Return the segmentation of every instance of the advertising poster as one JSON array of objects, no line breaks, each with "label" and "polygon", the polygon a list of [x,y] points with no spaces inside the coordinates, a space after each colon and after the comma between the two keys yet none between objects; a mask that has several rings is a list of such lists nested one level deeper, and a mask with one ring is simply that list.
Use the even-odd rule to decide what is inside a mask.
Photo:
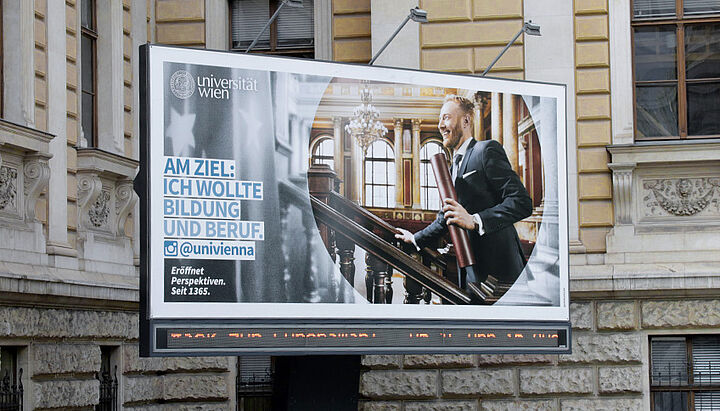
[{"label": "advertising poster", "polygon": [[[565,86],[549,84],[149,45],[141,47],[144,89],[141,98],[143,140],[140,172],[135,185],[141,200],[141,342],[143,355],[268,353],[429,352],[568,352],[569,342],[565,102]],[[474,265],[461,268],[446,227],[432,158],[441,153],[459,203],[478,224],[467,232]],[[415,234],[415,245],[396,238],[397,226]],[[465,156],[452,163],[459,150]]]}]

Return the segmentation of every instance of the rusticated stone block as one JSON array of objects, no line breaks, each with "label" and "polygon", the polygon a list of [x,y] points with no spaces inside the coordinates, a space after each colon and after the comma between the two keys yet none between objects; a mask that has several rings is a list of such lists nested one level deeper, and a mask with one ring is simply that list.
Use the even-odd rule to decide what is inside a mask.
[{"label": "rusticated stone block", "polygon": [[0,307],[0,337],[52,337],[56,338],[79,337],[94,337],[128,339],[138,339],[138,318],[137,314],[121,312],[45,309],[41,309],[18,307]]},{"label": "rusticated stone block", "polygon": [[361,401],[359,404],[359,411],[401,411],[401,402],[376,401]]},{"label": "rusticated stone block", "polygon": [[164,406],[162,405],[154,404],[150,404],[148,405],[132,407],[126,407],[128,406],[123,407],[123,411],[165,411]]},{"label": "rusticated stone block", "polygon": [[365,355],[361,357],[361,364],[366,367],[374,369],[396,369],[401,367],[403,359],[402,360],[402,355]]},{"label": "rusticated stone block", "polygon": [[123,344],[124,368],[124,373],[136,373],[166,371],[211,370],[228,370],[228,357],[183,357],[161,358],[140,358],[138,344]]},{"label": "rusticated stone block", "polygon": [[636,392],[642,392],[642,383],[644,375],[641,367],[608,367],[599,369],[599,389],[601,393],[613,393]]},{"label": "rusticated stone block", "polygon": [[471,369],[473,370],[442,371],[442,390],[443,396],[459,396],[496,395],[512,395],[514,392],[514,374],[513,370],[507,369],[494,370],[480,369]]},{"label": "rusticated stone block", "polygon": [[593,320],[592,303],[570,303],[570,318],[571,324],[573,329],[580,330],[588,330],[592,328]]},{"label": "rusticated stone block", "polygon": [[227,382],[223,376],[217,375],[208,375],[187,374],[183,375],[164,375],[163,380],[164,393],[163,397],[165,400],[196,399],[223,399],[228,398],[229,394]]},{"label": "rusticated stone block", "polygon": [[585,411],[589,410],[604,411],[616,411],[639,410],[643,409],[643,403],[641,399],[612,399],[599,398],[595,399],[570,399],[561,401],[561,411]]},{"label": "rusticated stone block", "polygon": [[518,411],[556,411],[556,400],[526,401],[510,401],[500,400],[498,401],[481,401],[480,406],[480,411],[505,411],[509,410]]},{"label": "rusticated stone block", "polygon": [[168,404],[156,404],[140,405],[132,407],[123,407],[123,410],[128,411],[228,411],[235,410],[235,407],[231,407],[227,402],[215,403],[196,403],[194,402],[189,404],[180,404],[176,403]]},{"label": "rusticated stone block", "polygon": [[231,405],[226,402],[222,403],[204,404],[193,403],[189,404],[170,404],[165,406],[164,411],[228,411],[235,410],[235,407],[231,407]]},{"label": "rusticated stone block", "polygon": [[631,301],[627,302],[599,302],[597,305],[597,313],[598,329],[623,329],[627,330],[635,328],[637,323],[635,313],[635,303]]},{"label": "rusticated stone block", "polygon": [[688,327],[714,327],[720,325],[720,300],[716,299],[698,300],[660,301],[647,301],[642,303],[642,327],[647,328]]},{"label": "rusticated stone block", "polygon": [[551,363],[557,356],[537,354],[490,354],[486,355],[479,355],[478,358],[479,365],[494,365],[517,364],[526,364]]},{"label": "rusticated stone block", "polygon": [[477,401],[417,401],[419,402],[405,402],[405,411],[477,411]]},{"label": "rusticated stone block", "polygon": [[436,397],[438,382],[437,371],[411,371],[389,370],[374,370],[365,372],[361,375],[360,382],[360,392],[362,396],[374,399],[419,399],[432,398]]},{"label": "rusticated stone block", "polygon": [[31,351],[34,358],[33,375],[73,373],[94,373],[100,371],[101,354],[99,346],[90,344],[34,344]]},{"label": "rusticated stone block", "polygon": [[99,398],[99,381],[95,379],[87,380],[64,380],[42,381],[36,382],[33,390],[34,404],[34,408],[57,408],[86,407],[98,404]]},{"label": "rusticated stone block", "polygon": [[143,401],[162,399],[163,397],[163,376],[126,376],[123,381],[124,389],[124,402],[129,403]]},{"label": "rusticated stone block", "polygon": [[407,368],[448,368],[471,367],[475,366],[475,355],[455,355],[449,354],[427,355],[421,355],[413,354],[404,356],[404,366]]},{"label": "rusticated stone block", "polygon": [[635,362],[640,362],[643,360],[641,350],[642,341],[640,334],[623,334],[619,333],[607,334],[574,333],[572,337],[572,354],[559,356],[559,362],[581,363],[604,362],[614,362],[618,363]]},{"label": "rusticated stone block", "polygon": [[548,367],[538,367],[536,368],[528,368],[520,370],[520,392],[524,394],[586,393],[590,393],[593,391],[592,382],[592,370],[589,368],[570,368]]}]

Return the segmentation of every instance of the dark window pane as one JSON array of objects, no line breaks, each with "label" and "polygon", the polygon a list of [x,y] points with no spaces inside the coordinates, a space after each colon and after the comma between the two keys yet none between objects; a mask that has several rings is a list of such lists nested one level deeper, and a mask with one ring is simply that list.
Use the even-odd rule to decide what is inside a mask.
[{"label": "dark window pane", "polygon": [[94,101],[93,96],[82,92],[82,129],[85,140],[86,146],[90,147],[94,146],[94,128],[95,118]]},{"label": "dark window pane", "polygon": [[636,93],[637,127],[638,137],[678,136],[677,115],[677,86],[636,86]]},{"label": "dark window pane", "polygon": [[685,15],[709,14],[712,13],[720,13],[720,3],[716,0],[684,0],[683,6]]},{"label": "dark window pane", "polygon": [[83,91],[90,92],[94,92],[94,41],[89,37],[83,35],[81,38],[81,77],[82,81],[81,86]]},{"label": "dark window pane", "polygon": [[654,392],[654,411],[688,411],[688,392]]},{"label": "dark window pane", "polygon": [[655,26],[651,27],[634,27],[634,47],[635,77],[636,81],[664,80],[677,79],[676,60],[676,31],[674,26]]},{"label": "dark window pane", "polygon": [[720,23],[709,23],[703,24],[686,25],[685,29],[685,35],[687,71],[687,79],[710,78],[716,78],[720,77]]},{"label": "dark window pane", "polygon": [[639,18],[653,18],[674,16],[676,8],[675,4],[675,0],[634,0],[633,4],[634,12],[634,17]]},{"label": "dark window pane", "polygon": [[717,107],[720,107],[720,82],[712,82],[714,83],[692,84],[687,84],[688,114],[688,135],[715,135],[720,134],[720,112]]},{"label": "dark window pane", "polygon": [[95,30],[94,19],[94,0],[81,0],[81,25],[92,30]]}]

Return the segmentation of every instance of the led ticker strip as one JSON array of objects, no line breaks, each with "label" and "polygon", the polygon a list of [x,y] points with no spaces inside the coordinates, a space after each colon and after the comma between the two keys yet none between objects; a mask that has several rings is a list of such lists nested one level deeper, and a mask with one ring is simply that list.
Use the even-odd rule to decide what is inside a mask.
[{"label": "led ticker strip", "polygon": [[318,327],[266,328],[262,327],[224,328],[192,328],[158,327],[156,333],[159,350],[204,349],[217,349],[236,350],[265,348],[269,349],[322,348],[335,349],[344,347],[351,348],[366,347],[370,349],[434,348],[499,349],[517,348],[560,349],[567,348],[568,330],[561,328],[541,328],[531,329],[493,327],[483,328],[451,328],[396,327],[392,328],[368,327]]}]

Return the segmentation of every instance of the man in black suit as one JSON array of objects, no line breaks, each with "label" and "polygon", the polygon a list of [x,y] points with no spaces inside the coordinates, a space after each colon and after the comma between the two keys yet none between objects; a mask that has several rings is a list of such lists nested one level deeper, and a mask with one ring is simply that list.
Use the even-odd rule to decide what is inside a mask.
[{"label": "man in black suit", "polygon": [[513,224],[532,214],[532,201],[518,176],[512,169],[502,145],[493,140],[479,142],[472,138],[474,104],[469,100],[459,96],[447,95],[441,110],[438,127],[443,139],[443,145],[454,153],[451,174],[459,201],[445,199],[436,219],[429,226],[413,235],[409,231],[399,228],[395,237],[422,248],[447,232],[447,224],[453,224],[468,231],[476,262],[474,270],[461,269],[458,284],[463,288],[467,288],[467,284],[484,281],[489,274],[504,282],[512,283],[518,278],[526,263],[517,233]]}]

